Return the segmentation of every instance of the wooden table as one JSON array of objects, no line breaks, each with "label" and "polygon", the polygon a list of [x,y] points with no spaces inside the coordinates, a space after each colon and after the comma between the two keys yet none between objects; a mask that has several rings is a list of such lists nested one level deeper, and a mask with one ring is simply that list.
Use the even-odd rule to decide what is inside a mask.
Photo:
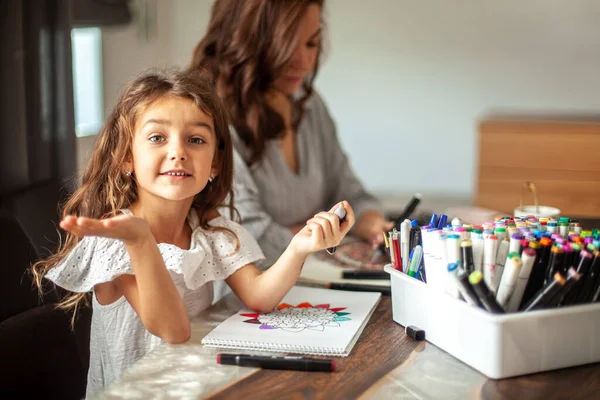
[{"label": "wooden table", "polygon": [[349,357],[338,359],[338,371],[334,373],[317,373],[265,370],[215,364],[215,357],[219,350],[203,347],[200,340],[219,323],[238,311],[242,305],[234,296],[230,295],[192,320],[192,339],[184,345],[162,345],[139,361],[118,380],[98,394],[95,398],[106,399],[141,398],[200,398],[223,399],[227,398],[260,399],[266,398],[369,399],[401,398],[406,399],[548,399],[557,398],[580,399],[600,398],[600,364],[596,364],[503,380],[490,380],[460,361],[427,342],[417,342],[404,335],[404,328],[392,321],[390,297],[383,297]]}]

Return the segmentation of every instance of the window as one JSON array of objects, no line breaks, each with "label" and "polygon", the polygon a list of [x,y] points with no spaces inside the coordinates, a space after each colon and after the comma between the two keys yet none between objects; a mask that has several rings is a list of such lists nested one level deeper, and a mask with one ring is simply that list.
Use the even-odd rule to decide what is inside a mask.
[{"label": "window", "polygon": [[71,32],[73,68],[73,77],[76,135],[80,137],[98,134],[103,124],[103,90],[102,67],[102,45],[101,28],[74,28]]}]

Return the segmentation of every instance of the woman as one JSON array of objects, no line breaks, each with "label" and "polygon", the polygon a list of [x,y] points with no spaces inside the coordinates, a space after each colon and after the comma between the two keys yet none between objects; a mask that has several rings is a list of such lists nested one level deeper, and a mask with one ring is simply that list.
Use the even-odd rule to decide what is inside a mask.
[{"label": "woman", "polygon": [[357,218],[352,234],[364,240],[379,244],[382,231],[390,229],[393,224],[385,219],[375,198],[366,191],[353,172],[338,140],[334,123],[324,103],[313,87],[318,68],[321,51],[323,0],[217,0],[214,4],[206,36],[197,45],[190,68],[204,68],[212,74],[219,93],[228,105],[234,130],[233,141],[237,152],[234,183],[235,205],[239,212],[243,226],[253,234],[263,249],[268,262],[276,260],[288,245],[293,236],[313,215],[339,200],[346,200],[353,206]]}]

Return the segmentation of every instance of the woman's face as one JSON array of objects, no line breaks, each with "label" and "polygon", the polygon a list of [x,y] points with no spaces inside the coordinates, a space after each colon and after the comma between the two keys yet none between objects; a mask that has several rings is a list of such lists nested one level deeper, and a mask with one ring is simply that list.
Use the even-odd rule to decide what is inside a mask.
[{"label": "woman's face", "polygon": [[311,4],[308,7],[299,24],[298,39],[298,44],[282,73],[273,83],[273,88],[281,92],[291,95],[297,92],[307,75],[314,69],[318,54],[319,54],[321,29],[321,8],[316,4]]}]

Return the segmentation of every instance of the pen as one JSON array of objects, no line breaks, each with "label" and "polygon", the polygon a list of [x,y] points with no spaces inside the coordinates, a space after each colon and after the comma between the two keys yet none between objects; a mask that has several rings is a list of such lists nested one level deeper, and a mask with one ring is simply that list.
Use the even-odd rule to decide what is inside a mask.
[{"label": "pen", "polygon": [[264,356],[241,354],[224,354],[217,354],[216,360],[218,364],[243,366],[267,369],[296,370],[301,371],[326,372],[333,372],[337,369],[335,360],[307,358],[295,356]]},{"label": "pen", "polygon": [[390,280],[390,274],[384,271],[376,270],[375,271],[369,270],[349,270],[347,271],[343,271],[342,276],[343,279],[375,279]]},{"label": "pen", "polygon": [[405,219],[409,218],[419,204],[423,196],[419,193],[415,193],[410,201],[407,205],[402,213],[398,216],[394,222],[394,226],[400,231],[400,225]]}]

